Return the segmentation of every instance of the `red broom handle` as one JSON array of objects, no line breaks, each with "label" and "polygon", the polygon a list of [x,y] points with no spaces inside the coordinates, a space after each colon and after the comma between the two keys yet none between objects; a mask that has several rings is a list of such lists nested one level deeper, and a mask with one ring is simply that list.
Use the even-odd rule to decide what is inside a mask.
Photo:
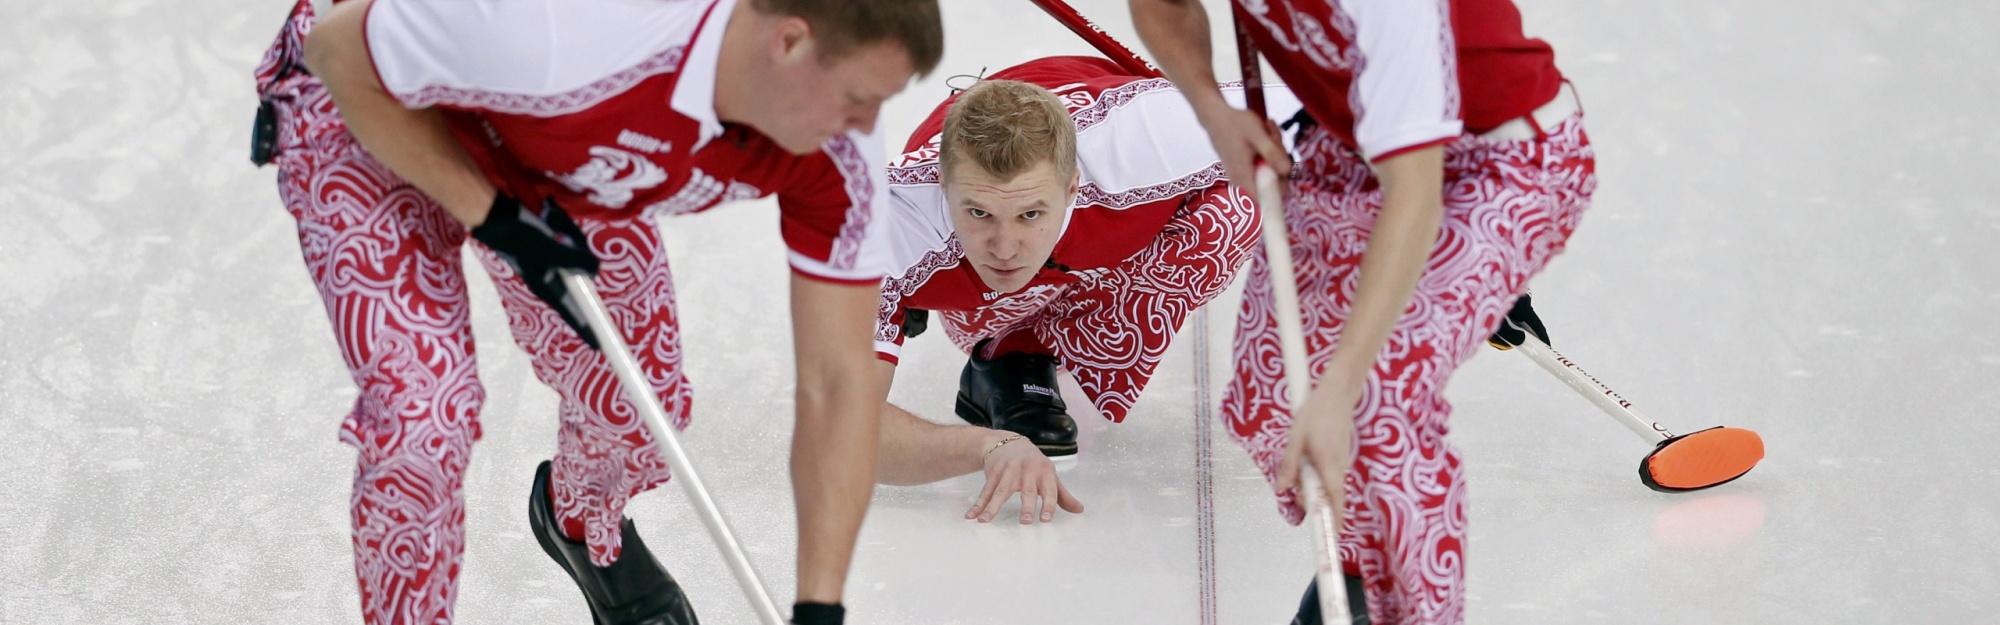
[{"label": "red broom handle", "polygon": [[1232,2],[1232,21],[1234,29],[1241,75],[1245,90],[1247,110],[1261,117],[1267,117],[1261,78],[1261,67],[1259,54],[1244,24],[1245,15],[1241,6]]},{"label": "red broom handle", "polygon": [[1139,76],[1158,77],[1164,76],[1158,69],[1109,35],[1062,0],[1033,0],[1031,1],[1125,70]]}]

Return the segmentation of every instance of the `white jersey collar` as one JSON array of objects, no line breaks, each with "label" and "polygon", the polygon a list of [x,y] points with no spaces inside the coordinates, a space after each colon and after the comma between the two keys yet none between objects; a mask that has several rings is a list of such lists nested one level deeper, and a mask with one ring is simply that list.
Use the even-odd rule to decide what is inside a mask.
[{"label": "white jersey collar", "polygon": [[1058,235],[1059,239],[1067,236],[1068,230],[1073,217],[1077,211],[1083,208],[1083,204],[1073,201],[1069,209],[1065,211],[1065,215]]},{"label": "white jersey collar", "polygon": [[720,50],[728,24],[737,5],[737,0],[719,0],[710,10],[690,44],[669,104],[674,110],[700,123],[697,140],[691,151],[699,150],[709,141],[722,133],[723,127],[715,107],[715,98]]}]

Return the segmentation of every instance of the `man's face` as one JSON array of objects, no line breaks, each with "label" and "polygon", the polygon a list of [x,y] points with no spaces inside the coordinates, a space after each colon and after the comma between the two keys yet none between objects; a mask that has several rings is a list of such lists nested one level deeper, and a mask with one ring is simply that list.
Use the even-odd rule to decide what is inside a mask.
[{"label": "man's face", "polygon": [[873,132],[882,103],[903,89],[916,73],[909,56],[901,45],[886,41],[858,48],[827,62],[818,55],[816,42],[807,33],[790,38],[782,28],[772,51],[776,56],[775,83],[763,86],[770,99],[763,108],[769,113],[756,127],[792,154],[806,154],[816,151],[828,139],[852,130]]},{"label": "man's face", "polygon": [[1061,234],[1064,218],[1077,190],[1077,176],[1060,179],[1052,163],[1044,162],[1007,180],[1000,180],[971,163],[955,163],[944,186],[945,198],[966,259],[988,288],[1007,294],[1024,288],[1049,259]]}]

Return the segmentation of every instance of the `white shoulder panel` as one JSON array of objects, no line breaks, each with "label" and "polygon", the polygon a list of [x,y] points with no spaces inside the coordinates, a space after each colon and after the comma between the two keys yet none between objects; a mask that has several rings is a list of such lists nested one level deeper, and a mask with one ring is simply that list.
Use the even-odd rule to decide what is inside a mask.
[{"label": "white shoulder panel", "polygon": [[912,184],[891,184],[883,214],[886,230],[886,258],[891,268],[886,272],[894,284],[885,283],[885,294],[895,285],[907,284],[911,289],[922,284],[938,266],[923,267],[957,259],[946,259],[941,256],[950,256],[948,249],[955,235],[941,186],[934,181]]},{"label": "white shoulder panel", "polygon": [[1355,43],[1361,56],[1350,99],[1356,114],[1355,138],[1364,156],[1372,160],[1388,153],[1458,135],[1462,129],[1460,95],[1457,82],[1455,45],[1449,21],[1449,3],[1445,0],[1339,0],[1340,8],[1352,17]]},{"label": "white shoulder panel", "polygon": [[[1082,178],[1077,205],[1120,209],[1177,196],[1227,180],[1211,142],[1184,96],[1162,81],[1140,81],[1105,93],[1101,101],[1115,104],[1100,114],[1079,111],[1078,153]],[[1303,107],[1288,88],[1275,85],[1265,87],[1267,112],[1279,121],[1288,119]],[[1223,85],[1225,98],[1242,107],[1243,89],[1240,84]],[[1141,87],[1131,94],[1115,93],[1130,87]]]},{"label": "white shoulder panel", "polygon": [[366,38],[375,68],[386,90],[411,109],[441,104],[525,114],[552,115],[574,112],[623,91],[644,78],[678,69],[684,49],[712,2],[705,0],[375,0],[366,19]]}]

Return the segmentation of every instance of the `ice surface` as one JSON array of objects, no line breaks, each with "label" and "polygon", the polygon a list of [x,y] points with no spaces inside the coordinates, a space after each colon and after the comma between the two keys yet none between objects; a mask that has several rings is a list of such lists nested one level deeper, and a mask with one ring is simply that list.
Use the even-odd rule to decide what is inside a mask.
[{"label": "ice surface", "polygon": [[[1551,41],[1585,102],[1603,184],[1569,250],[1533,287],[1558,347],[1666,424],[1685,430],[1725,423],[1762,432],[1770,458],[1746,478],[1710,493],[1665,496],[1643,489],[1633,473],[1645,446],[1520,356],[1489,351],[1463,369],[1450,391],[1471,485],[1468,619],[1475,623],[1987,623],[2000,605],[2000,420],[2000,261],[2000,207],[1997,203],[2000,4],[1978,2],[1603,2],[1522,0],[1529,31]],[[249,73],[288,8],[281,0],[82,0],[2,3],[0,7],[0,345],[0,623],[358,623],[346,517],[353,455],[334,435],[353,394],[271,177],[245,162],[254,97]],[[1232,304],[1211,310],[1207,337],[1185,334],[1126,425],[1085,418],[1082,460],[1064,476],[1090,511],[1038,527],[960,521],[977,480],[878,490],[847,590],[856,623],[1282,623],[1309,575],[1305,536],[1282,525],[1251,466],[1226,439],[1215,443],[1215,615],[1203,617],[1196,479],[1196,342],[1207,339],[1211,384],[1225,381]],[[745,204],[667,223],[679,280],[698,415],[685,440],[777,596],[792,596],[793,521],[783,463],[791,415],[781,249],[770,204]],[[470,536],[458,613],[463,623],[587,623],[583,602],[529,538],[521,509],[534,463],[554,451],[554,400],[510,343],[489,282],[473,278],[487,431],[467,476]],[[897,142],[943,94],[945,77],[1088,48],[1023,1],[945,1],[949,47],[940,71],[888,105],[885,120]],[[636,500],[630,511],[711,623],[748,623],[748,611],[678,492],[671,488]],[[959,358],[940,337],[912,341],[894,397],[932,419],[947,419]],[[1094,0],[1077,6],[1136,47],[1123,2]],[[1234,63],[1218,18],[1218,68]]]}]

